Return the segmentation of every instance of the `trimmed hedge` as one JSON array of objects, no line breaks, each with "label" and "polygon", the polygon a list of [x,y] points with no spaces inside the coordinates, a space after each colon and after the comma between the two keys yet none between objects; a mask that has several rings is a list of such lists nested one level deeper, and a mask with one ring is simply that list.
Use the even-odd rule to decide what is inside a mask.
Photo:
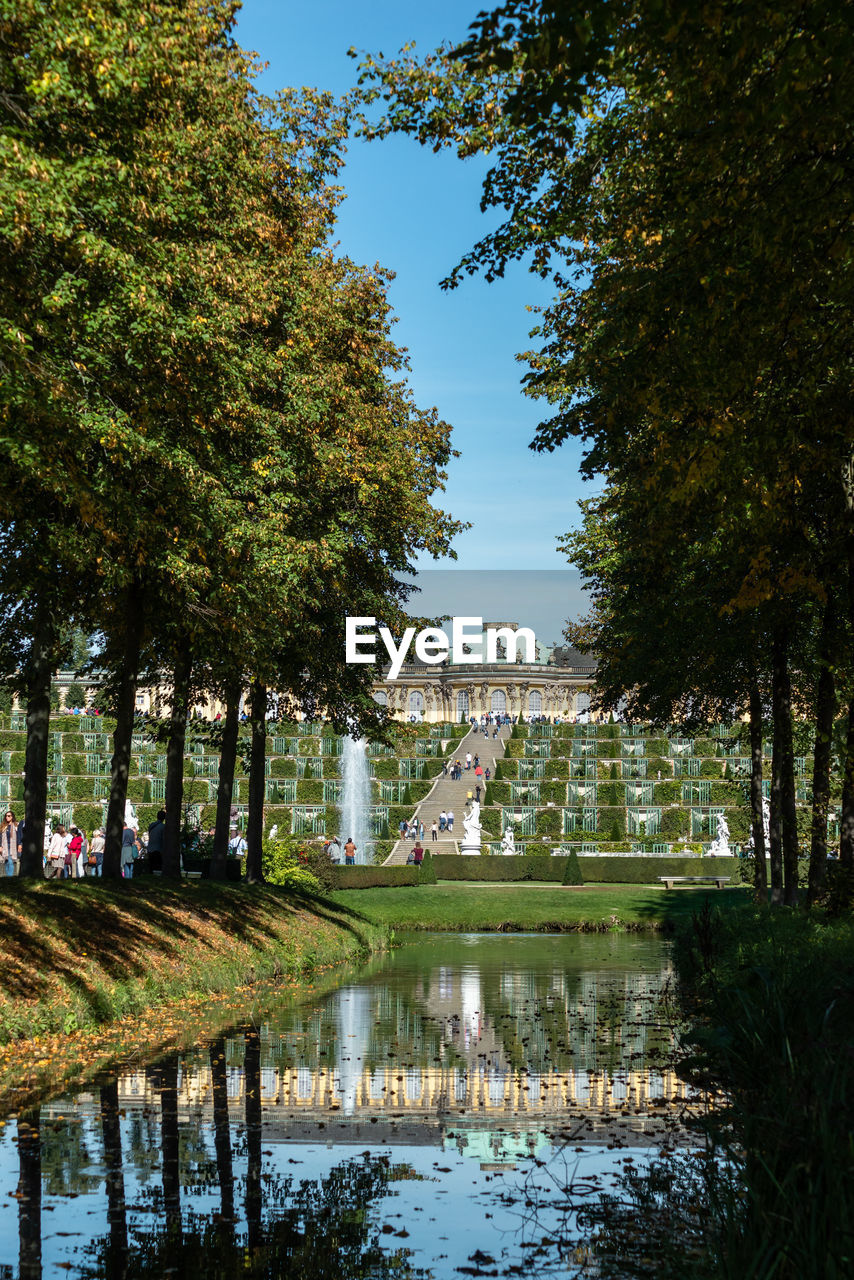
[{"label": "trimmed hedge", "polygon": [[580,870],[577,879],[566,880],[567,873],[573,874],[570,864],[575,860],[577,869],[577,860],[574,854],[570,856],[552,856],[549,852],[544,854],[507,856],[499,855],[466,856],[439,854],[432,856],[437,880],[509,882],[539,881],[554,883],[582,883]]},{"label": "trimmed hedge", "polygon": [[7,750],[24,752],[26,745],[26,733],[22,731],[2,730],[0,733],[0,750]]},{"label": "trimmed hedge", "polygon": [[270,764],[270,778],[291,778],[296,777],[297,770],[296,761],[293,757],[283,756],[271,757]]},{"label": "trimmed hedge", "polygon": [[595,855],[580,855],[579,863],[584,883],[598,882],[609,883],[657,884],[659,876],[729,875],[737,880],[738,858],[684,858],[661,856],[604,857]]},{"label": "trimmed hedge", "polygon": [[338,866],[331,869],[333,889],[340,890],[388,887],[414,886],[426,883],[435,883],[435,876],[428,872],[425,877],[424,869],[411,865],[396,865],[391,867],[379,866]]}]

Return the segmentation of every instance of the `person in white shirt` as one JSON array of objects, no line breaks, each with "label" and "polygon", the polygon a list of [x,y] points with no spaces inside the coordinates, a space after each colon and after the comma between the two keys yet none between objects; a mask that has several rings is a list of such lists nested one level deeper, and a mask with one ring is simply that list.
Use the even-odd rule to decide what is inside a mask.
[{"label": "person in white shirt", "polygon": [[447,815],[447,829],[450,833],[453,831],[454,815],[453,810],[448,810]]},{"label": "person in white shirt", "polygon": [[240,834],[236,825],[230,827],[230,837],[228,845],[229,856],[241,858],[247,853],[247,844],[245,839]]},{"label": "person in white shirt", "polygon": [[45,867],[45,878],[58,878],[62,876],[64,871],[65,854],[69,840],[63,825],[59,824],[51,836],[47,850],[47,859]]}]

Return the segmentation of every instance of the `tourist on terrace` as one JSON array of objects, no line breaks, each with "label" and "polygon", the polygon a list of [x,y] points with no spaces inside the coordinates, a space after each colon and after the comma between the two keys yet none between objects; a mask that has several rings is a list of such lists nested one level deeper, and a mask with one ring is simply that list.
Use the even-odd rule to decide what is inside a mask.
[{"label": "tourist on terrace", "polygon": [[92,841],[90,852],[90,857],[94,857],[93,874],[97,877],[101,877],[103,873],[103,860],[105,841],[103,830],[99,828],[94,831]]},{"label": "tourist on terrace", "polygon": [[431,841],[436,842],[438,839],[438,833],[439,829],[438,824],[436,820],[434,820],[431,827]]},{"label": "tourist on terrace", "polygon": [[424,850],[419,840],[412,850],[413,861],[416,866],[420,867],[423,864]]},{"label": "tourist on terrace", "polygon": [[452,810],[448,810],[447,815],[447,828],[448,832],[453,832],[454,814]]},{"label": "tourist on terrace", "polygon": [[350,866],[355,866],[355,855],[357,847],[350,836],[344,846],[345,858],[345,865]]},{"label": "tourist on terrace", "polygon": [[123,829],[121,851],[121,877],[129,879],[133,877],[133,866],[137,851],[136,840],[136,834],[132,828],[126,825]]},{"label": "tourist on terrace", "polygon": [[7,876],[15,876],[19,869],[19,847],[18,826],[15,822],[13,810],[7,810],[4,819],[0,835],[2,839],[2,854],[5,864],[5,872]]}]

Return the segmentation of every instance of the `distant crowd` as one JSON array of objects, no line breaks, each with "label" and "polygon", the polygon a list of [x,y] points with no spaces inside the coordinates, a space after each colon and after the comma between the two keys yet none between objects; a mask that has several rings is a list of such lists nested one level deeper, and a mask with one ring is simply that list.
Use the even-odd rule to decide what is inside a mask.
[{"label": "distant crowd", "polygon": [[[59,823],[52,828],[45,826],[43,861],[45,879],[79,879],[102,876],[106,833],[102,827],[95,828],[90,834],[76,826]],[[129,817],[123,828],[121,851],[121,872],[123,878],[130,879],[142,870],[157,875],[161,874],[164,843],[166,811],[162,808],[143,834]],[[25,820],[17,821],[13,810],[7,808],[0,831],[0,856],[6,877],[13,877],[19,874],[25,831]],[[228,849],[229,856],[240,858],[246,855],[246,841],[234,823],[231,827]],[[212,838],[212,831],[206,834]]]}]

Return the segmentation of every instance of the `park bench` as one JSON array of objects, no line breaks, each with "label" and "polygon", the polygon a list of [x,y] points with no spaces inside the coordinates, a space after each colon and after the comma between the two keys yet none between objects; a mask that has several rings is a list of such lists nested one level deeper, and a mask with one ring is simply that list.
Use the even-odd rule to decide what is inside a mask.
[{"label": "park bench", "polygon": [[724,887],[730,880],[730,876],[725,875],[723,876],[709,875],[707,876],[659,876],[658,880],[664,883],[666,889],[671,889],[676,883],[715,883],[716,887],[720,889]]}]

